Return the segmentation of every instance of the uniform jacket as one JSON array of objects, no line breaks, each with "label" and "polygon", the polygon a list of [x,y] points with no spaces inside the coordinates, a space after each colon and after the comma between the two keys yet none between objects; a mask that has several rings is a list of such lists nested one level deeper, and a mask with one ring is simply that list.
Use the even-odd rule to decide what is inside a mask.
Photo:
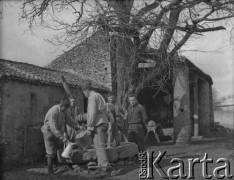
[{"label": "uniform jacket", "polygon": [[133,106],[131,104],[128,108],[128,123],[131,124],[142,124],[142,123],[146,124],[148,120],[147,114],[145,109],[144,106],[141,105],[141,104],[137,104]]},{"label": "uniform jacket", "polygon": [[58,138],[62,137],[64,132],[66,131],[66,124],[67,124],[72,127],[72,128],[77,129],[77,124],[72,120],[70,116],[69,117],[67,110],[66,112],[62,112],[60,109],[60,105],[54,105],[47,113],[45,117],[44,124],[41,129],[42,132],[45,133],[51,133],[57,137]]},{"label": "uniform jacket", "polygon": [[91,90],[90,95],[88,98],[88,102],[87,117],[87,129],[92,131],[93,130],[95,126],[97,126],[102,123],[108,123],[108,118],[106,110],[106,103],[103,97],[98,93],[94,91],[92,91]]}]

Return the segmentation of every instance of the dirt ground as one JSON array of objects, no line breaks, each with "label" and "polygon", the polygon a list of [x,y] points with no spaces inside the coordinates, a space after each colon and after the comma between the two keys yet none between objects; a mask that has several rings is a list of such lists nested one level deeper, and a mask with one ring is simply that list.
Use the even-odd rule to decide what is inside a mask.
[{"label": "dirt ground", "polygon": [[[188,159],[191,158],[203,157],[207,152],[208,158],[212,158],[214,162],[208,165],[208,174],[213,175],[213,171],[216,167],[220,167],[223,163],[217,164],[215,163],[218,158],[226,158],[230,163],[230,173],[234,175],[234,138],[233,134],[227,134],[225,135],[221,135],[217,138],[208,138],[201,140],[192,142],[190,145],[168,145],[162,144],[158,146],[151,145],[146,149],[150,152],[154,151],[155,157],[158,155],[159,151],[163,152],[166,151],[166,154],[160,162],[160,165],[166,173],[170,166],[171,167],[170,161],[174,158],[178,158],[182,159],[185,164],[185,174],[188,174]],[[139,179],[139,172],[140,164],[135,163],[130,165],[119,165],[115,167],[116,175],[111,176],[109,175],[100,178],[96,177],[75,175],[73,176],[70,174],[66,176],[64,175],[62,176],[58,174],[51,176],[43,174],[30,172],[26,171],[30,168],[34,167],[42,167],[43,165],[28,166],[10,170],[3,173],[1,178],[4,180],[47,180],[51,179],[62,180],[83,180],[94,179],[117,180],[132,180]],[[205,179],[202,175],[202,164],[196,164],[194,170],[194,179],[200,180]],[[155,169],[154,171],[154,179],[163,179]],[[223,169],[219,174],[224,174]],[[211,179],[218,179],[213,176]],[[223,179],[234,179],[234,178],[225,178]],[[177,179],[182,179],[181,177]]]}]

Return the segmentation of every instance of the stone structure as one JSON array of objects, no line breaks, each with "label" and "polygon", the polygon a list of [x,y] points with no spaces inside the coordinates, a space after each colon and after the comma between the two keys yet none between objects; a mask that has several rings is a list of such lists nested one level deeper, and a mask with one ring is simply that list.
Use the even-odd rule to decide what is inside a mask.
[{"label": "stone structure", "polygon": [[[106,148],[106,152],[108,157],[108,160],[111,162],[115,162],[120,160],[129,159],[127,158],[131,159],[138,154],[138,148],[136,144],[135,143],[127,142],[121,142],[120,146],[116,147],[114,147]],[[82,163],[86,163],[97,160],[97,156],[95,150],[96,149],[90,148],[85,150],[73,149],[70,156],[71,156],[69,162],[80,164]],[[61,158],[63,159],[60,160],[65,162],[65,159]],[[62,153],[62,150],[59,152]]]},{"label": "stone structure", "polygon": [[189,85],[189,71],[187,67],[182,65],[179,69],[175,70],[174,75],[175,82],[174,85],[174,92],[173,96],[174,100],[173,105],[173,117],[174,117],[173,121],[175,138],[177,143],[179,143],[188,142],[191,138],[191,131],[190,110],[190,106]]},{"label": "stone structure", "polygon": [[[176,73],[174,73],[175,83],[174,88],[174,129],[176,136],[177,134],[176,141],[177,143],[181,143],[186,142],[193,136],[193,138],[201,138],[201,136],[207,136],[211,133],[214,128],[213,104],[211,87],[213,83],[211,77],[203,72],[187,59],[181,56],[181,64],[178,69]],[[180,101],[180,105],[177,103],[178,99],[179,96]],[[176,108],[178,110],[178,114],[175,113]],[[185,132],[189,130],[189,133]],[[188,133],[190,136],[189,138]]]},{"label": "stone structure", "polygon": [[193,64],[189,61],[187,59],[187,63],[189,68],[190,73],[189,74],[190,93],[190,104],[192,104],[191,108],[191,117],[193,124],[192,123],[193,131],[192,135],[193,134],[194,138],[199,138],[199,136],[209,136],[209,135],[214,129],[214,118],[213,105],[212,92],[212,88],[211,88],[213,83],[211,77],[203,72],[199,69]]},{"label": "stone structure", "polygon": [[[138,98],[140,103],[146,106],[148,116],[158,124],[162,124],[163,128],[173,127],[175,140],[178,143],[188,143],[193,135],[196,139],[200,136],[205,136],[209,134],[213,128],[214,124],[211,87],[213,83],[211,77],[203,72],[187,59],[183,57],[179,57],[179,61],[181,61],[174,71],[173,80],[171,80],[170,95],[160,92],[155,96],[156,91],[148,88],[143,89]],[[98,78],[98,81],[115,91],[116,84],[113,80],[113,70],[114,66],[111,62],[115,55],[110,44],[110,40],[105,34],[98,32],[80,44],[76,46],[69,51],[65,53],[47,66],[53,69],[59,69],[77,74],[83,73],[89,76],[93,79]],[[154,61],[146,59],[146,63],[139,64],[138,68],[152,68],[156,65]],[[104,73],[107,69],[108,75]]]},{"label": "stone structure", "polygon": [[104,85],[111,89],[112,84],[111,77],[111,64],[110,60],[109,39],[103,33],[98,32],[92,36],[70,50],[63,54],[59,57],[46,66],[46,67],[67,72],[71,72],[81,77],[88,77],[94,81]]},{"label": "stone structure", "polygon": [[[81,112],[84,112],[84,97],[81,88],[82,84],[87,80],[74,75],[70,73],[62,72],[55,70],[44,68],[29,64],[10,61],[1,59],[0,62],[0,137],[4,139],[8,139],[10,143],[5,146],[4,162],[13,162],[13,160],[18,160],[22,162],[22,159],[26,160],[43,159],[44,153],[45,152],[43,138],[40,129],[43,123],[46,112],[55,104],[58,103],[61,97],[65,96],[65,93],[62,84],[60,80],[60,76],[63,75],[70,86],[73,94],[77,100]],[[97,83],[93,82],[95,89],[103,94],[107,94],[108,89]]]}]

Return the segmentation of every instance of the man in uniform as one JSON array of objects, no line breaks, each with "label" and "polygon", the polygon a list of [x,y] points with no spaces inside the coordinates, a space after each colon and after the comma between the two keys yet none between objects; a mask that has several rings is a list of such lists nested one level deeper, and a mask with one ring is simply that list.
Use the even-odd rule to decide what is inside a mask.
[{"label": "man in uniform", "polygon": [[143,126],[146,126],[147,122],[148,124],[148,119],[145,108],[140,104],[139,104],[135,95],[134,94],[130,94],[128,98],[130,104],[128,108],[128,138],[129,142],[135,142],[138,146],[138,148],[139,152],[144,151],[145,151],[144,140],[144,133]]},{"label": "man in uniform", "polygon": [[80,129],[79,128],[79,125],[73,121],[69,115],[67,113],[67,109],[70,105],[69,99],[65,98],[60,99],[60,104],[56,105],[53,106],[47,113],[45,117],[44,124],[41,129],[41,130],[43,134],[46,151],[47,155],[48,171],[49,174],[53,174],[54,172],[53,168],[53,164],[56,163],[57,155],[57,151],[62,144],[63,141],[63,143],[67,143],[68,141],[66,131],[66,124],[67,124],[76,130]]},{"label": "man in uniform", "polygon": [[87,134],[93,136],[93,141],[97,156],[99,169],[101,172],[105,172],[110,169],[109,160],[108,160],[105,148],[105,141],[107,133],[108,127],[108,118],[106,110],[106,103],[103,97],[98,93],[93,90],[92,91],[91,83],[87,81],[82,88],[84,95],[88,98],[87,119]]},{"label": "man in uniform", "polygon": [[111,132],[108,133],[112,133],[108,136],[108,142],[110,141],[112,142],[115,138],[116,144],[116,146],[120,145],[121,138],[121,134],[126,142],[127,140],[127,139],[124,133],[125,127],[124,118],[126,121],[127,117],[127,112],[120,106],[116,104],[115,103],[115,96],[113,93],[109,93],[108,96],[107,111],[110,111],[112,114],[114,119],[112,124],[111,125]]},{"label": "man in uniform", "polygon": [[[70,100],[70,107],[68,109],[68,114],[71,116],[72,120],[75,120],[76,118],[79,114],[79,109],[77,105],[76,106],[76,102],[74,97],[71,97]],[[71,142],[75,142],[75,137],[76,133],[75,129],[72,128],[68,125],[66,125],[66,130],[68,138],[69,141]]]}]

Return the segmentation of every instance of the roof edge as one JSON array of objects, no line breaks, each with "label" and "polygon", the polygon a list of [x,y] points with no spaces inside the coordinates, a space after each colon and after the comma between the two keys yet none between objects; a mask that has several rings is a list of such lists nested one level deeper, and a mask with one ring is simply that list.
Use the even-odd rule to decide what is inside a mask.
[{"label": "roof edge", "polygon": [[211,85],[213,84],[213,80],[212,80],[211,76],[205,73],[193,63],[187,58],[185,56],[185,61],[187,65],[191,67],[191,69],[198,73],[200,75],[207,80],[208,80]]},{"label": "roof edge", "polygon": [[[31,83],[33,84],[37,83],[41,84],[58,86],[62,86],[62,81],[61,83],[53,82],[48,82],[40,80],[27,78],[20,77],[13,75],[8,76],[3,72],[2,76],[0,73],[0,79],[13,80],[19,80],[25,82]],[[24,65],[36,68],[42,69],[48,71],[59,73],[62,75],[70,75],[68,74],[75,76],[79,77],[80,76],[78,75],[73,73],[62,71],[57,70],[49,68],[38,66],[36,65],[23,62],[21,62],[9,60],[4,59],[0,58],[0,66],[2,61],[2,63],[10,63],[15,64]],[[99,90],[97,91],[108,92],[111,90],[107,87],[105,87],[105,86],[87,78],[82,78],[80,77],[83,80],[91,81],[91,83],[93,83],[97,84],[93,86],[101,86],[99,87],[94,87],[94,89]],[[82,86],[82,84],[73,84],[68,82],[68,84],[72,87],[81,88]],[[3,67],[4,69],[4,64]]]}]

